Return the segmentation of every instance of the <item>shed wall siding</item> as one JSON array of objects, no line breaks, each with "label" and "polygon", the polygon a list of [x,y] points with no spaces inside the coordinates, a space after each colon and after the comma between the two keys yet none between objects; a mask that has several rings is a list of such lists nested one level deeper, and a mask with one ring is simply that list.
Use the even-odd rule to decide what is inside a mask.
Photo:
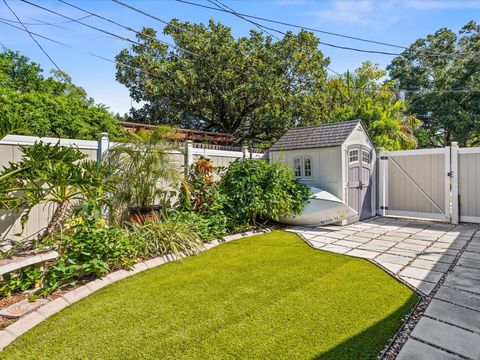
[{"label": "shed wall siding", "polygon": [[300,179],[301,182],[308,185],[321,188],[342,199],[343,198],[342,194],[343,190],[342,183],[342,161],[341,146],[333,147],[310,149],[304,149],[281,151],[274,151],[270,152],[270,162],[283,162],[293,169],[293,164],[294,158],[302,156],[308,156],[312,158],[313,168],[312,179]]}]

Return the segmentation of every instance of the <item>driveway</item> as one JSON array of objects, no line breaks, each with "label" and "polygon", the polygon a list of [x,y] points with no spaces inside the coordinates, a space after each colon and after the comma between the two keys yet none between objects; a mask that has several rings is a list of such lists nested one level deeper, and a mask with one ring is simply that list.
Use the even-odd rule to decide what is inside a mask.
[{"label": "driveway", "polygon": [[374,218],[370,220],[342,227],[334,226],[312,227],[295,227],[288,229],[303,237],[311,246],[323,250],[368,259],[384,269],[431,301],[413,330],[399,354],[397,359],[480,359],[480,226],[469,224],[458,225],[390,218]]}]

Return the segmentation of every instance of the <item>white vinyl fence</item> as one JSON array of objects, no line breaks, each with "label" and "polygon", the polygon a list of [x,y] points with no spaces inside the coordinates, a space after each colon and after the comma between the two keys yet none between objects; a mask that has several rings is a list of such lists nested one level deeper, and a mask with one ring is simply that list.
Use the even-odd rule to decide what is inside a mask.
[{"label": "white vinyl fence", "polygon": [[[44,138],[30,136],[8,135],[0,141],[0,171],[11,162],[18,162],[22,155],[21,146],[30,146],[38,142],[76,147],[86,155],[88,159],[97,160],[106,152],[117,144],[109,141],[108,134],[103,133],[98,141],[93,141],[74,139]],[[222,146],[223,150],[219,150],[212,146],[204,144],[197,144],[187,141],[179,150],[171,152],[171,160],[182,170],[193,163],[198,157],[203,156],[212,160],[216,167],[228,167],[229,164],[238,158],[249,157],[257,159],[266,156],[262,153],[251,153],[245,148],[236,148],[232,151],[224,150],[229,148]],[[23,230],[20,221],[20,215],[13,213],[0,210],[0,244],[3,240],[15,237],[21,233],[18,238],[25,238],[32,237],[39,233],[45,228],[55,209],[53,205],[46,207],[44,205],[33,208],[30,217]]]},{"label": "white vinyl fence", "polygon": [[379,205],[378,214],[384,216],[403,216],[439,220],[456,224],[460,221],[480,223],[480,148],[459,148],[454,142],[451,147],[444,148],[381,152],[379,158]]}]

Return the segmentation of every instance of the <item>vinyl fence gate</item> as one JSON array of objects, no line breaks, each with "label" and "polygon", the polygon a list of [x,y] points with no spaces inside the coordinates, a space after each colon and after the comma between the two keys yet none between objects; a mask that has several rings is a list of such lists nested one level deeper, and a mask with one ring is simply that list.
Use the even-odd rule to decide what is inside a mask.
[{"label": "vinyl fence gate", "polygon": [[454,223],[463,222],[473,222],[480,223],[480,148],[459,148],[454,142],[451,147],[400,151],[381,151],[379,155],[379,215],[386,216],[401,216],[437,220]]}]

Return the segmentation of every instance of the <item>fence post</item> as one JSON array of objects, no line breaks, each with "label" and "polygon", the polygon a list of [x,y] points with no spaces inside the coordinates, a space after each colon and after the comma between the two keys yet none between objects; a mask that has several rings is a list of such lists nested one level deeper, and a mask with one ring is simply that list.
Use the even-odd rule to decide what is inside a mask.
[{"label": "fence post", "polygon": [[459,201],[458,170],[458,142],[452,142],[450,149],[450,176],[451,182],[450,180],[451,190],[451,224],[458,224],[460,219],[459,218]]},{"label": "fence post", "polygon": [[248,148],[248,146],[244,144],[242,147],[242,152],[244,160],[247,156]]},{"label": "fence post", "polygon": [[380,208],[379,215],[384,216],[386,215],[386,211],[388,208],[388,153],[381,149],[379,156],[379,206]]},{"label": "fence post", "polygon": [[185,148],[184,153],[184,175],[187,179],[190,166],[194,163],[193,156],[193,141],[191,140],[186,140],[186,141],[184,145]]},{"label": "fence post", "polygon": [[104,132],[103,131],[100,135],[98,142],[97,157],[97,162],[101,162],[104,153],[109,152],[110,142],[108,133]]}]

